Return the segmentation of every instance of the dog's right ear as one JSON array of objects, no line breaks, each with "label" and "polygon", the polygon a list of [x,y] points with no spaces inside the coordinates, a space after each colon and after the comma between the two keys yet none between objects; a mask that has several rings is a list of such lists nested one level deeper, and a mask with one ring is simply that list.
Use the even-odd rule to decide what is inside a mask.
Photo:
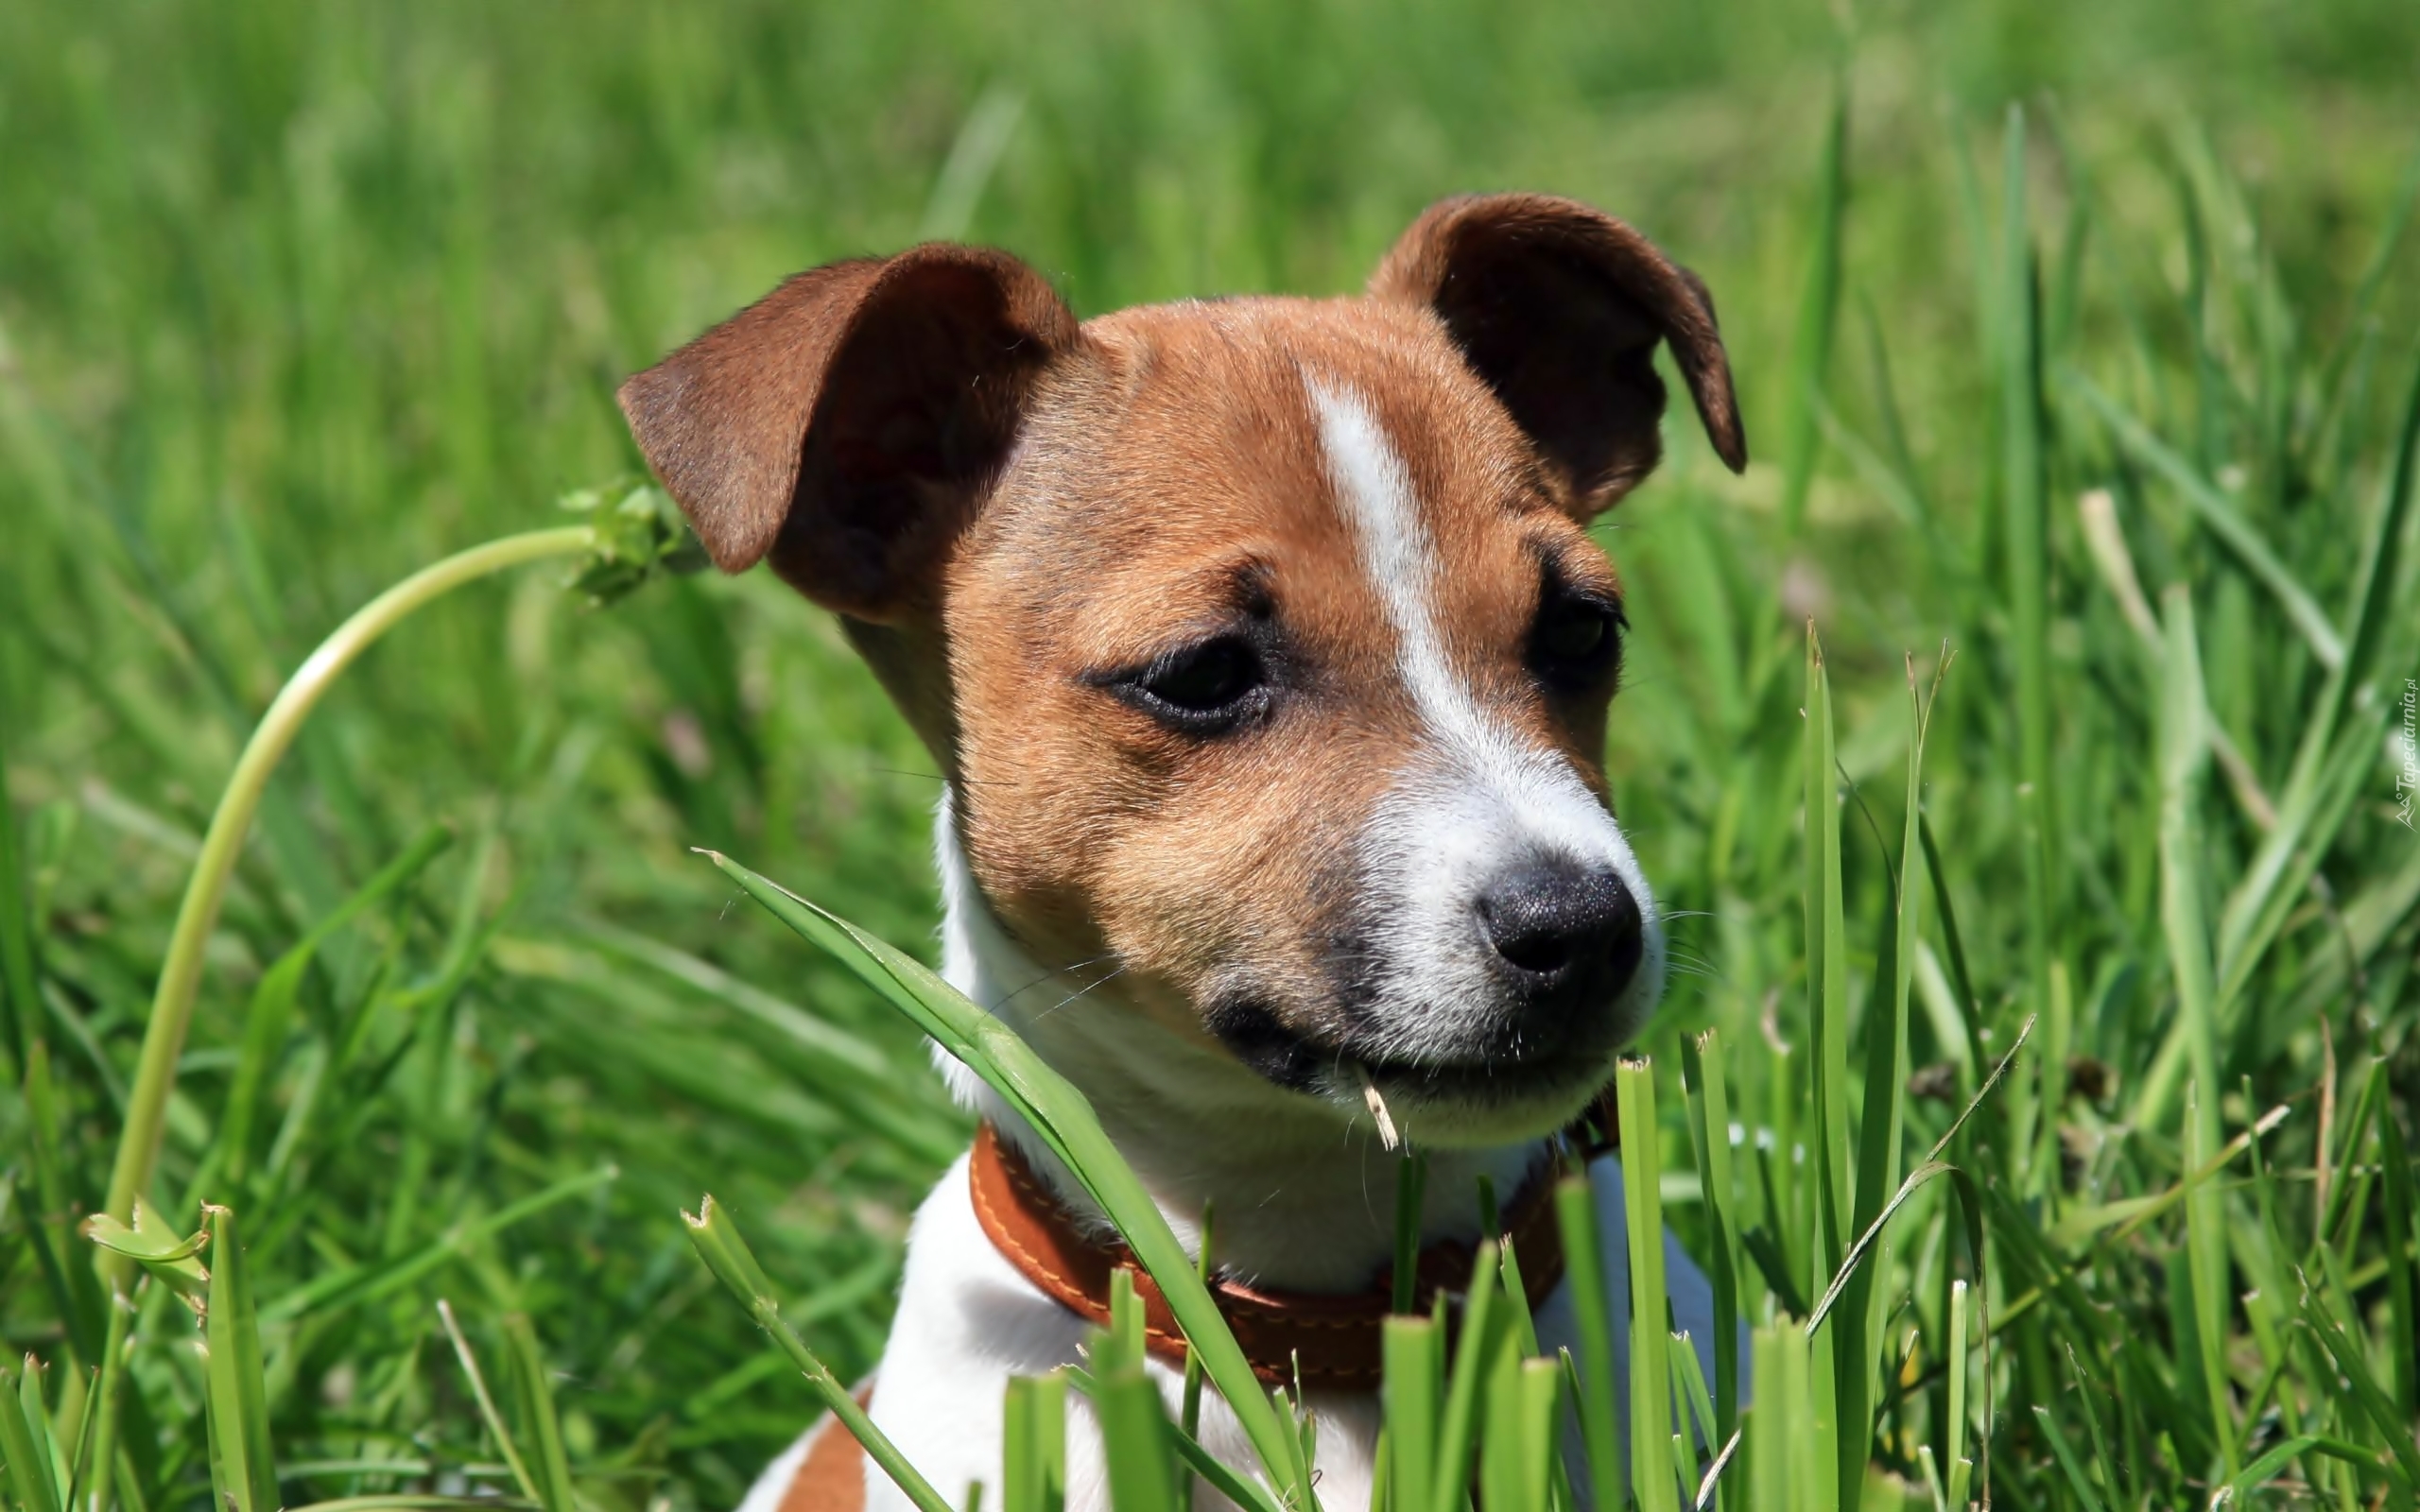
[{"label": "dog's right ear", "polygon": [[1717,455],[1736,472],[1747,464],[1746,443],[1711,299],[1703,284],[1626,224],[1577,201],[1541,195],[1501,194],[1451,198],[1431,207],[1399,239],[1370,281],[1374,296],[1427,306],[1546,459],[1568,477],[1582,519],[1594,516],[1648,474],[1658,462],[1665,388],[1652,365],[1657,344],[1669,347]]},{"label": "dog's right ear", "polygon": [[767,558],[783,578],[823,606],[870,623],[890,623],[927,606],[950,545],[969,522],[1012,446],[1038,376],[1081,339],[1075,315],[1040,274],[1015,258],[991,250],[931,243],[890,258],[840,262],[792,277],[761,301],[623,384],[616,397],[645,458],[683,509],[711,558],[728,573]]}]

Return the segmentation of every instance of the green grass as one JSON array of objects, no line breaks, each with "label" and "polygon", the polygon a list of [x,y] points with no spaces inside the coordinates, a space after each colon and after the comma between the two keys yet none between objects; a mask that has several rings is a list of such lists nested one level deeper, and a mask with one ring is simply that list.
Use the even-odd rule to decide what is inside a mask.
[{"label": "green grass", "polygon": [[[1669,907],[1682,973],[1642,1043],[1660,1094],[1660,1207],[1703,1262],[1727,1264],[1761,1373],[1725,1505],[1838,1507],[1976,1473],[2008,1507],[2202,1505],[2227,1477],[2278,1504],[2410,1505],[2420,1472],[2411,1182],[2420,843],[2394,820],[2396,702],[2420,667],[2420,547],[2411,520],[2420,255],[2411,239],[2420,15],[2405,3],[1884,6],[1678,3],[980,7],[204,7],[147,0],[113,9],[0,8],[0,1318],[5,1498],[43,1512],[98,1485],[132,1512],[227,1496],[245,1507],[487,1488],[555,1509],[722,1506],[821,1399],[695,1255],[680,1215],[708,1191],[743,1223],[788,1326],[842,1382],[877,1354],[907,1211],[963,1136],[908,1022],[838,963],[801,948],[687,847],[720,849],[918,954],[931,940],[930,765],[823,619],[768,579],[672,578],[595,611],[542,565],[463,588],[397,627],[328,693],[267,789],[207,950],[151,1180],[155,1251],[233,1208],[246,1263],[214,1266],[210,1354],[166,1280],[112,1311],[78,1225],[109,1193],[179,899],[238,754],[285,679],[346,615],[415,569],[498,536],[566,524],[551,501],[634,470],[612,383],[803,265],[959,232],[1028,254],[1086,312],[1194,292],[1349,289],[1423,203],[1473,186],[1559,189],[1630,217],[1704,276],[1719,298],[1759,465],[1732,481],[1676,421],[1667,470],[1605,524],[1637,625],[1610,752],[1618,804]],[[1447,1457],[1397,1456],[1433,1506],[1468,1480],[1541,1505],[1513,1413]],[[2022,1052],[1905,1202],[1889,1205],[2031,1022]],[[1037,1432],[1013,1500],[1037,1507],[1055,1470]],[[1729,1422],[1727,1383],[1662,1386]],[[1821,692],[1803,674],[1809,614],[1822,629]],[[1148,1407],[1105,1368],[1105,1411]]]}]

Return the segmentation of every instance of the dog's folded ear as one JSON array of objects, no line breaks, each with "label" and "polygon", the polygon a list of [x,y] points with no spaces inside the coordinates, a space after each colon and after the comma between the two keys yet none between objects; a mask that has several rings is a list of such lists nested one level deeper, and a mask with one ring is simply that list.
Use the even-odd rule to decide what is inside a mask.
[{"label": "dog's folded ear", "polygon": [[683,508],[717,566],[735,573],[764,559],[809,598],[845,614],[878,623],[895,620],[927,604],[951,543],[966,525],[1011,448],[1037,378],[1081,339],[1076,317],[1038,271],[999,251],[931,243],[888,258],[842,262],[794,276],[762,300],[622,385],[617,397],[641,452]]},{"label": "dog's folded ear", "polygon": [[1452,198],[1430,207],[1402,236],[1372,277],[1372,295],[1431,306],[1466,357],[1550,463],[1564,470],[1583,511],[1592,514],[1611,504],[1651,471],[1660,455],[1659,425],[1666,393],[1651,362],[1657,342],[1668,343],[1717,454],[1736,472],[1746,465],[1746,445],[1712,301],[1703,284],[1629,226],[1577,201],[1541,195],[1510,194]]}]

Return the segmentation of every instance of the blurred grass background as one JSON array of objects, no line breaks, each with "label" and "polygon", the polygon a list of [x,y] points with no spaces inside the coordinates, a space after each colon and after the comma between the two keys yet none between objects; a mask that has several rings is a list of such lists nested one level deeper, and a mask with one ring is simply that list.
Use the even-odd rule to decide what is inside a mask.
[{"label": "blurred grass background", "polygon": [[[2317,670],[2256,582],[2113,452],[2056,365],[2077,361],[2252,513],[2330,612],[2349,592],[2420,316],[2411,249],[2378,259],[2420,132],[2420,10],[2401,0],[1703,6],[1685,3],[786,6],[132,4],[0,7],[0,734],[42,950],[41,1030],[60,1089],[59,1211],[33,1188],[29,1105],[0,1091],[0,1330],[11,1349],[59,1347],[28,1230],[96,1205],[176,893],[235,749],[282,679],[341,615],[414,565],[549,517],[555,495],[637,468],[610,399],[614,382],[804,266],[942,234],[1006,245],[1055,277],[1081,313],[1201,292],[1349,290],[1429,199],[1476,187],[1558,190],[1632,219],[1716,291],[1759,465],[1732,482],[1676,422],[1668,470],[1606,526],[1641,628],[1615,726],[1616,792],[1698,972],[1681,976],[1651,1042],[1716,1021],[1735,1046],[1796,1012],[1796,616],[1823,623],[1852,780],[1888,772],[1903,737],[1901,653],[1959,641],[1931,772],[1975,974],[2029,1003],[1998,489],[1988,311],[2001,109],[2026,99],[2052,427],[2048,608],[2067,847],[2054,947],[2083,1005],[2069,1047],[2138,1080],[2167,1019],[2152,847],[2158,795],[2141,659],[2076,534],[2075,493],[2114,482],[2149,585],[2194,586],[2213,709],[2273,785],[2283,780]],[[844,1374],[875,1358],[907,1211],[962,1131],[914,1045],[837,974],[778,939],[687,847],[717,846],[904,944],[931,939],[930,765],[825,621],[767,578],[675,581],[588,613],[537,572],[419,617],[337,691],[276,783],[214,949],[158,1191],[182,1214],[216,1149],[249,1004],[268,963],[435,823],[454,843],[320,954],[275,1071],[245,1194],[266,1296],[309,1283],[315,1302],[271,1347],[291,1503],[359,1485],[360,1459],[439,1469],[478,1458],[478,1432],[429,1304],[531,1315],[555,1367],[575,1454],[678,1506],[724,1504],[808,1411],[805,1391],[692,1261],[674,1211],[707,1188],[743,1213],[803,1322]],[[2352,965],[2381,1045],[2411,1016],[2410,859],[2383,755],[2325,870],[2377,923]],[[1804,532],[1781,520],[1830,101],[1847,92],[1843,272]],[[2286,1021],[2228,1063],[2270,1098],[2308,1085],[2316,1040]],[[2274,1011],[2353,1013],[2313,975],[2316,949],[2285,953]],[[2215,897],[2258,836],[2214,797],[2209,888]],[[190,1486],[200,1460],[165,1432],[141,1449],[154,1486]],[[140,1378],[155,1418],[191,1409],[192,1385],[162,1360]],[[463,1226],[570,1182],[542,1213],[457,1243]],[[1870,898],[1879,868],[1852,846],[1852,893]]]}]

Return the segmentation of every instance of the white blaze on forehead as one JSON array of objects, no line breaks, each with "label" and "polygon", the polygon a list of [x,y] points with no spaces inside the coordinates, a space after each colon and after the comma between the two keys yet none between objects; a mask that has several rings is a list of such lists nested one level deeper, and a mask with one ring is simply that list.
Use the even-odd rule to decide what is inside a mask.
[{"label": "white blaze on forehead", "polygon": [[1363,562],[1400,642],[1399,669],[1416,704],[1431,725],[1457,735],[1484,735],[1484,725],[1465,687],[1452,675],[1437,633],[1432,608],[1434,549],[1419,511],[1407,469],[1374,419],[1356,396],[1314,383],[1310,389],[1333,481],[1355,527]]},{"label": "white blaze on forehead", "polygon": [[1501,869],[1555,856],[1616,871],[1635,899],[1646,926],[1647,955],[1625,998],[1643,993],[1639,1014],[1660,989],[1663,944],[1651,891],[1622,832],[1562,753],[1521,735],[1483,709],[1447,656],[1435,616],[1436,557],[1409,471],[1382,427],[1357,394],[1314,379],[1307,385],[1332,484],[1357,539],[1359,557],[1397,641],[1396,671],[1426,728],[1425,748],[1374,817],[1370,837],[1399,907],[1386,936],[1393,976],[1408,994],[1438,1001],[1473,969],[1471,912],[1478,893]]},{"label": "white blaze on forehead", "polygon": [[1315,383],[1310,388],[1335,488],[1356,529],[1362,561],[1398,641],[1397,671],[1431,735],[1440,771],[1489,787],[1549,841],[1564,837],[1577,859],[1596,859],[1586,853],[1590,839],[1619,841],[1618,831],[1561,753],[1522,738],[1482,710],[1447,656],[1434,614],[1435,554],[1407,468],[1366,405],[1349,392]]}]

